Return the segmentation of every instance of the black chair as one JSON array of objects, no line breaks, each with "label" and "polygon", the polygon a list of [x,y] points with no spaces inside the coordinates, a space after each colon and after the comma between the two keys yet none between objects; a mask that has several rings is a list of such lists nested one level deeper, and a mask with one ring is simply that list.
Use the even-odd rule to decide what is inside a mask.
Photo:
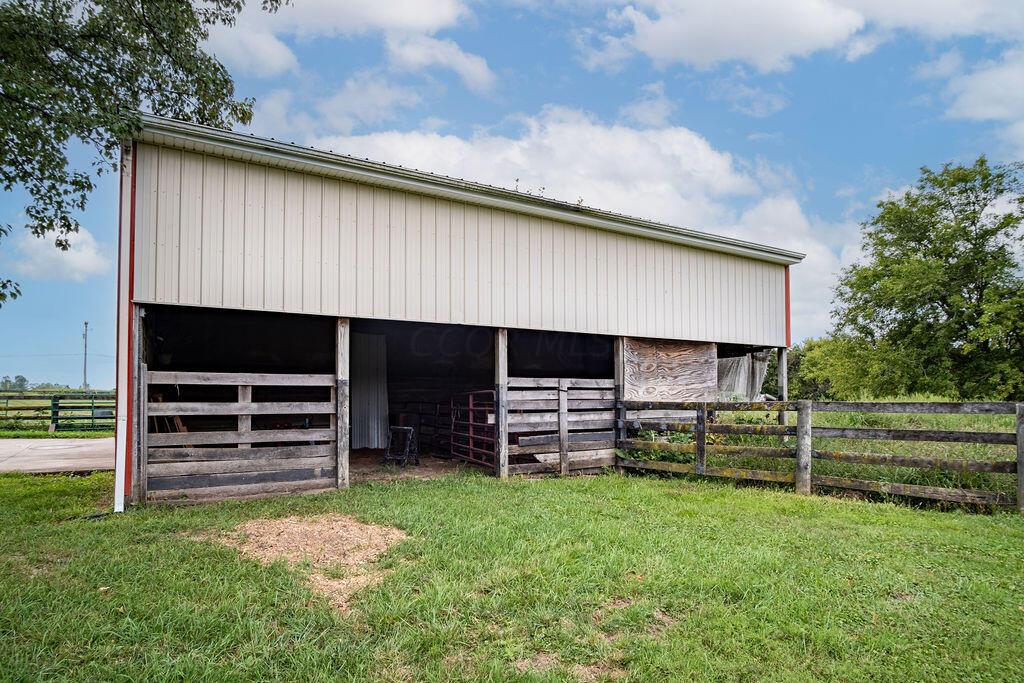
[{"label": "black chair", "polygon": [[393,462],[400,466],[406,466],[411,459],[418,467],[420,462],[415,428],[406,426],[390,426],[388,441],[384,456],[384,465]]}]

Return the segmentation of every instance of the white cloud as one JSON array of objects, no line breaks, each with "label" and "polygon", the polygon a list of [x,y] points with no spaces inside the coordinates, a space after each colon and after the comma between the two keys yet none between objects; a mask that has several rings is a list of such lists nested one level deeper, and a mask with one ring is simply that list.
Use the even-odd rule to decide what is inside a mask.
[{"label": "white cloud", "polygon": [[497,79],[484,58],[464,52],[453,40],[443,40],[424,35],[389,35],[386,40],[386,47],[392,64],[400,68],[416,71],[435,66],[447,68],[458,74],[468,88],[477,92],[484,93],[491,91]]},{"label": "white cloud", "polygon": [[758,0],[633,0],[609,10],[604,30],[585,29],[578,33],[582,61],[590,68],[616,67],[633,54],[644,54],[661,67],[678,62],[704,69],[728,62],[743,62],[762,72],[787,70],[795,60],[823,50],[840,50],[849,60],[860,58],[905,31],[933,40],[967,36],[984,36],[1004,40],[1019,40],[1024,33],[1024,4],[1018,0],[780,0],[765,2]]},{"label": "white cloud", "polygon": [[998,60],[982,62],[966,73],[955,76],[949,81],[945,94],[952,100],[946,113],[949,117],[977,121],[989,121],[1004,124],[998,134],[1010,148],[1004,157],[1008,158],[1024,156],[1024,48],[1014,48],[1006,51]]},{"label": "white cloud", "polygon": [[962,71],[964,58],[958,49],[954,48],[943,53],[935,59],[918,65],[914,72],[916,77],[924,80],[941,79],[946,79],[958,74]]},{"label": "white cloud", "polygon": [[330,97],[320,101],[317,105],[317,109],[325,123],[333,130],[347,134],[359,125],[378,125],[394,118],[400,109],[413,107],[420,102],[420,95],[412,88],[395,84],[371,72],[361,72],[346,80],[341,89]]},{"label": "white cloud", "polygon": [[26,277],[44,280],[63,280],[82,282],[89,278],[107,273],[111,266],[111,259],[105,254],[103,249],[88,230],[81,228],[78,233],[70,236],[71,247],[65,252],[55,247],[51,239],[36,237],[26,230],[21,230],[13,239],[13,245],[16,253],[13,257],[13,268],[16,273]]},{"label": "white cloud", "polygon": [[778,90],[769,90],[745,83],[746,74],[739,68],[731,76],[713,81],[710,87],[710,96],[715,99],[728,102],[732,110],[756,118],[764,118],[780,111],[787,106],[788,102],[785,96]]},{"label": "white cloud", "polygon": [[806,261],[793,269],[794,331],[798,338],[821,334],[828,330],[831,289],[846,254],[856,254],[857,226],[853,223],[831,224],[805,215],[793,191],[788,170],[769,167],[761,160],[749,161],[716,149],[700,134],[681,126],[634,127],[620,123],[610,124],[582,111],[550,106],[534,116],[519,117],[520,130],[513,134],[498,134],[482,129],[466,137],[423,130],[407,132],[394,131],[324,137],[314,141],[317,147],[501,186],[536,191],[543,187],[545,196],[596,206],[600,208],[791,248],[808,254]]},{"label": "white cloud", "polygon": [[666,97],[664,83],[660,81],[645,85],[642,89],[642,96],[635,101],[620,108],[619,112],[620,116],[644,126],[664,126],[677,106]]},{"label": "white cloud", "polygon": [[414,107],[421,102],[421,96],[416,89],[393,82],[377,71],[361,71],[349,78],[334,92],[326,96],[297,96],[295,91],[284,89],[273,91],[257,100],[252,123],[249,130],[255,134],[307,145],[319,135],[338,133],[348,135],[360,127],[384,124],[396,118],[401,110]]},{"label": "white cloud", "polygon": [[211,30],[209,38],[209,48],[217,58],[237,71],[247,75],[262,77],[272,77],[298,70],[298,60],[290,48],[270,31],[257,27],[252,27],[242,24],[232,27],[218,26]]}]

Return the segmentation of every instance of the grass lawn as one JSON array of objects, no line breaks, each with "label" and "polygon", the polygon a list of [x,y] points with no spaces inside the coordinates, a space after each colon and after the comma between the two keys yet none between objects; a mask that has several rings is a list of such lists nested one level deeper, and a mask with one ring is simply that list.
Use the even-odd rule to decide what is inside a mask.
[{"label": "grass lawn", "polygon": [[81,431],[73,430],[64,430],[53,432],[36,429],[32,430],[22,429],[0,429],[0,439],[9,438],[32,438],[39,439],[54,438],[58,439],[75,438],[108,438],[114,436],[114,431],[110,430],[85,430]]},{"label": "grass lawn", "polygon": [[[108,505],[113,481],[108,473],[81,477],[0,475],[0,678],[156,679],[423,680],[895,680],[1024,680],[1024,518],[1014,514],[979,515],[932,511],[693,480],[606,476],[502,482],[481,476],[362,485],[334,494],[186,508],[149,508],[95,520],[82,517]],[[380,560],[388,577],[356,595],[350,612],[341,615],[305,586],[303,567],[259,564],[222,545],[195,539],[198,532],[223,531],[252,518],[317,514],[334,511],[402,529],[409,535]]]}]

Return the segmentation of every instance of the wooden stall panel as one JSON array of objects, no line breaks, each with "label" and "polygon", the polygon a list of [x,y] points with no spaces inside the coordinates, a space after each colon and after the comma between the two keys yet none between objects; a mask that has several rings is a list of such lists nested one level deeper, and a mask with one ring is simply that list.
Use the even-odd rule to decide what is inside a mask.
[{"label": "wooden stall panel", "polygon": [[[149,502],[198,502],[328,489],[340,486],[335,378],[331,375],[158,372],[147,372],[147,385],[160,387],[191,385],[237,387],[237,401],[164,401],[166,392],[147,390],[149,401],[144,403],[147,425],[143,459],[144,483],[143,499]],[[284,401],[253,400],[253,387],[291,387],[323,394],[324,400]],[[254,428],[254,416],[274,416],[274,421],[306,423],[305,427]],[[212,416],[220,426],[196,432],[188,427],[187,418]],[[233,428],[223,426],[234,422]]]},{"label": "wooden stall panel", "polygon": [[646,339],[626,337],[623,344],[624,370],[624,392],[626,401],[679,401],[686,400],[699,401],[714,400],[717,390],[717,349],[715,343]]}]

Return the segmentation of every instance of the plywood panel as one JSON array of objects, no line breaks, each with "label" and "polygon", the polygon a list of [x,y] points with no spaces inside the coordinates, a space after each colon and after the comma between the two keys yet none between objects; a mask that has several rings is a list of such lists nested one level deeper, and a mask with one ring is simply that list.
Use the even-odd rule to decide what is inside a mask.
[{"label": "plywood panel", "polygon": [[783,266],[499,210],[278,169],[140,144],[137,175],[135,296],[141,302],[221,306],[315,314],[585,332],[636,337],[697,340],[771,346],[785,344]]},{"label": "plywood panel", "polygon": [[627,400],[712,400],[716,397],[717,385],[717,361],[716,344],[708,343],[634,338],[625,338],[623,352],[625,371],[625,396]]}]

